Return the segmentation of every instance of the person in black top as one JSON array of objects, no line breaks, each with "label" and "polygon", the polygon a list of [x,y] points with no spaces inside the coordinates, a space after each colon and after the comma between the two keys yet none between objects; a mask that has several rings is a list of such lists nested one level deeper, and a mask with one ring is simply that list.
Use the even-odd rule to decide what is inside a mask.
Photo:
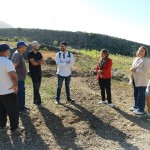
[{"label": "person in black top", "polygon": [[34,99],[33,103],[39,105],[41,105],[41,98],[39,90],[41,85],[41,78],[42,74],[41,67],[42,64],[45,64],[45,62],[42,55],[39,51],[40,46],[42,46],[36,41],[34,41],[31,43],[32,49],[29,53],[28,56],[29,66],[29,70],[33,84]]}]

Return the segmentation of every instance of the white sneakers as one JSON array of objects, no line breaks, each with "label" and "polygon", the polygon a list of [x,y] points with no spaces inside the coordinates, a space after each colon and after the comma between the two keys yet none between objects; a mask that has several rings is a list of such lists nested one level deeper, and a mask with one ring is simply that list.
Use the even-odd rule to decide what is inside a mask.
[{"label": "white sneakers", "polygon": [[133,107],[132,108],[131,106],[130,111],[134,111],[132,112],[136,115],[143,115],[144,113],[145,112],[140,112],[140,111]]},{"label": "white sneakers", "polygon": [[105,101],[101,101],[100,100],[99,105],[103,105],[108,103]]},{"label": "white sneakers", "polygon": [[130,111],[135,111],[137,109],[133,107],[132,108],[131,106]]},{"label": "white sneakers", "polygon": [[133,113],[137,115],[143,115],[144,113],[145,112],[141,112],[137,110],[134,110]]},{"label": "white sneakers", "polygon": [[112,107],[116,106],[112,103],[109,103],[109,104],[105,101],[100,101],[99,104],[100,105],[108,104],[108,106]]},{"label": "white sneakers", "polygon": [[116,106],[112,103],[108,104],[108,106],[112,107]]}]

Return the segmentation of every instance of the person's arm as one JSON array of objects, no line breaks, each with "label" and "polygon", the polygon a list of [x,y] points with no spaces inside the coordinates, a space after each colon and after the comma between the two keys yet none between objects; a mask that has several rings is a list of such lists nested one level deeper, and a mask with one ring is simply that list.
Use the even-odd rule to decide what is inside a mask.
[{"label": "person's arm", "polygon": [[59,53],[57,53],[56,56],[56,62],[57,66],[66,66],[68,64],[66,62],[62,62],[59,57]]},{"label": "person's arm", "polygon": [[40,54],[40,58],[39,62],[41,65],[46,64],[46,63],[41,53]]},{"label": "person's arm", "polygon": [[17,75],[15,71],[12,71],[8,72],[8,73],[13,84],[13,86],[9,89],[13,89],[15,92],[16,94],[18,91],[18,79]]},{"label": "person's arm", "polygon": [[15,68],[16,69],[18,65],[19,64],[13,63]]},{"label": "person's arm", "polygon": [[144,60],[144,63],[142,68],[136,68],[136,72],[141,73],[139,74],[143,74],[147,73],[150,68],[150,59],[146,59],[148,60]]},{"label": "person's arm", "polygon": [[101,75],[102,71],[101,69],[100,71],[99,64],[100,63],[99,61],[96,67],[96,70],[93,71],[97,73],[95,74]]},{"label": "person's arm", "polygon": [[74,62],[74,57],[72,53],[70,54],[71,56],[70,61],[70,65],[73,66]]},{"label": "person's arm", "polygon": [[30,58],[29,60],[33,66],[39,66],[40,65],[40,61],[36,62],[34,58]]},{"label": "person's arm", "polygon": [[12,89],[15,91],[16,94],[18,91],[18,78],[16,73],[15,70],[13,63],[10,61],[9,60],[6,64],[6,71],[7,71],[10,78],[13,84],[12,87],[9,88]]},{"label": "person's arm", "polygon": [[42,58],[39,62],[41,65],[46,64],[45,60]]},{"label": "person's arm", "polygon": [[110,58],[107,66],[107,67],[102,70],[103,71],[107,72],[111,70],[112,66],[112,60]]},{"label": "person's arm", "polygon": [[20,61],[22,56],[20,54],[16,53],[12,56],[11,61],[13,62],[15,69],[16,69],[19,64],[20,66]]},{"label": "person's arm", "polygon": [[99,68],[99,61],[96,67],[96,74],[98,72]]}]

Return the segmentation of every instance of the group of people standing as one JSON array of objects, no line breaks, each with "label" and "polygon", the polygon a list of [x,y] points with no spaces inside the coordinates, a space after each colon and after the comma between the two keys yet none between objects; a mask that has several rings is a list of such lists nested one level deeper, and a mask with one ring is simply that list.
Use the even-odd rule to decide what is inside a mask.
[{"label": "group of people standing", "polygon": [[[21,41],[16,44],[17,49],[14,53],[11,58],[11,60],[9,60],[10,50],[9,45],[5,44],[0,44],[0,131],[6,131],[6,129],[7,115],[8,115],[10,122],[10,130],[13,132],[19,131],[24,129],[18,127],[19,123],[19,113],[26,114],[27,114],[29,109],[25,105],[25,81],[27,73],[30,77],[31,77],[33,85],[33,104],[40,106],[42,102],[39,89],[40,90],[42,75],[41,65],[46,64],[46,63],[42,55],[39,51],[39,49],[41,45],[36,41],[31,42],[32,50],[28,53],[29,71],[28,73],[27,71],[26,64],[25,60],[23,56],[27,49],[27,44],[23,41]],[[61,90],[63,83],[64,79],[65,81],[66,93],[67,97],[67,101],[70,103],[74,103],[74,101],[70,96],[70,86],[72,66],[73,66],[74,62],[73,54],[71,52],[67,51],[67,43],[61,41],[60,46],[61,51],[57,53],[56,56],[57,71],[58,83],[56,94],[56,98],[55,102],[56,104],[60,104],[60,98]]]},{"label": "group of people standing", "polygon": [[[150,58],[146,57],[148,56],[148,49],[144,46],[140,46],[136,53],[136,56],[130,69],[131,73],[131,82],[133,86],[134,94],[134,106],[130,108],[131,112],[132,110],[134,114],[138,115],[142,115],[144,114],[146,102],[147,102],[147,112],[146,116],[150,117],[150,80],[148,83],[148,72],[150,69]],[[105,49],[102,49],[101,52],[101,57],[99,62],[96,68],[97,79],[100,87],[102,100],[99,103],[100,105],[107,104],[106,100],[107,98],[108,104],[110,107],[114,107],[114,104],[112,103],[111,92],[111,75],[112,61],[109,57],[109,51]],[[106,98],[105,94],[106,92],[107,96]]]},{"label": "group of people standing", "polygon": [[[22,114],[28,113],[28,109],[25,105],[25,81],[27,73],[26,63],[24,57],[23,58],[23,53],[25,53],[27,49],[27,44],[23,41],[21,41],[16,44],[17,49],[12,56],[11,60],[8,59],[8,58],[10,54],[10,49],[8,45],[6,44],[0,44],[0,130],[5,132],[6,128],[7,116],[8,115],[10,122],[10,131],[15,132],[23,129],[19,128],[18,129],[19,121],[19,113],[24,113]],[[41,105],[41,98],[39,90],[40,89],[42,72],[41,69],[41,65],[46,63],[45,62],[41,53],[38,51],[40,47],[40,45],[37,41],[33,41],[31,44],[32,48],[28,55],[29,69],[30,76],[32,80],[33,84],[33,92],[34,98],[33,103],[39,105]]]},{"label": "group of people standing", "polygon": [[[23,57],[23,53],[25,53],[27,49],[27,44],[23,41],[17,42],[17,49],[12,56],[11,60],[7,59],[11,50],[7,44],[0,44],[0,131],[6,131],[7,114],[9,116],[10,124],[10,129],[12,132],[20,130],[18,127],[19,121],[19,113],[28,113],[28,109],[25,105],[25,80],[28,73],[31,78],[33,85],[33,104],[40,105],[42,102],[39,90],[40,90],[42,75],[41,65],[46,64],[46,63],[42,55],[39,51],[41,45],[36,41],[31,42],[32,50],[28,54],[29,72],[27,73],[26,63]],[[135,104],[131,109],[135,114],[140,115],[144,113],[146,97],[147,95],[148,113],[150,117],[150,82],[147,84],[147,75],[150,65],[147,57],[148,51],[144,46],[141,46],[137,52],[137,57],[136,57],[130,70],[132,75],[132,81],[134,89],[134,98]],[[70,95],[70,85],[72,68],[74,63],[74,58],[72,53],[67,50],[67,42],[60,42],[60,51],[56,54],[57,74],[58,83],[57,85],[55,102],[58,106],[60,103],[60,96],[63,83],[65,79],[66,98],[67,102],[74,104],[75,102]],[[96,78],[98,81],[100,87],[102,100],[99,103],[100,105],[107,104],[111,107],[116,106],[112,103],[111,86],[111,79],[112,59],[109,58],[109,51],[106,49],[102,49],[100,55],[101,53],[100,59],[96,67]]]}]

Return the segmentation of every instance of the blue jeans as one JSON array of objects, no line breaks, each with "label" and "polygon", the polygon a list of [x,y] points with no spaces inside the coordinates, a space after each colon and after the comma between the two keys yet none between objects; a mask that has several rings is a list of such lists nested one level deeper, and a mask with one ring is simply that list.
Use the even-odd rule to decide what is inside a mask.
[{"label": "blue jeans", "polygon": [[59,101],[60,101],[61,87],[62,89],[63,82],[65,79],[65,86],[67,98],[68,102],[70,99],[70,87],[71,75],[67,77],[64,77],[59,75],[57,76],[58,78],[58,84],[57,89],[56,100]]},{"label": "blue jeans", "polygon": [[146,96],[145,95],[146,87],[135,87],[134,85],[134,98],[135,102],[134,107],[135,108],[139,111],[142,112],[144,112],[145,106]]},{"label": "blue jeans", "polygon": [[22,110],[24,110],[25,106],[25,82],[23,81],[18,81],[18,92],[17,94],[18,98],[19,108],[20,112]]}]

